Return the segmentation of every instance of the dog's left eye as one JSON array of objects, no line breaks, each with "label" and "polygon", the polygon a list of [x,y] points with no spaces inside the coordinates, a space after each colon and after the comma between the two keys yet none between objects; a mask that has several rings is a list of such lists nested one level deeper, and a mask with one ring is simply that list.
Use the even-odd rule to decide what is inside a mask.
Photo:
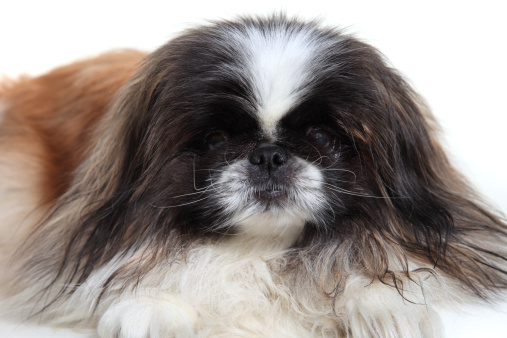
[{"label": "dog's left eye", "polygon": [[320,145],[325,148],[330,149],[334,148],[335,142],[335,136],[331,132],[326,129],[319,127],[311,127],[307,132],[307,136],[311,137],[314,141]]},{"label": "dog's left eye", "polygon": [[206,135],[205,140],[205,142],[209,150],[213,150],[220,146],[228,140],[227,136],[224,132],[220,131],[216,131]]}]

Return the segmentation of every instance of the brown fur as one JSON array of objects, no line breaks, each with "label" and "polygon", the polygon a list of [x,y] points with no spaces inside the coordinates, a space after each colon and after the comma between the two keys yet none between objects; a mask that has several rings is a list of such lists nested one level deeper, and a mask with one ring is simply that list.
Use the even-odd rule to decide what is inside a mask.
[{"label": "brown fur", "polygon": [[41,200],[45,202],[54,201],[67,190],[73,178],[74,171],[88,154],[90,149],[91,138],[96,125],[110,105],[119,88],[132,77],[144,54],[136,51],[124,51],[104,55],[59,68],[45,75],[35,78],[25,78],[5,86],[1,94],[2,101],[6,108],[2,128],[2,134],[8,137],[10,146],[25,149],[38,149],[36,161],[40,163],[44,178],[41,188]]}]

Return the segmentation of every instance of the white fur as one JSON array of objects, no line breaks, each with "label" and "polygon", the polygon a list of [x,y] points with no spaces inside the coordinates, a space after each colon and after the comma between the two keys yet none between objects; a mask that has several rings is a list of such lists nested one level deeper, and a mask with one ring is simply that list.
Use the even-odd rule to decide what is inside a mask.
[{"label": "white fur", "polygon": [[323,176],[319,169],[313,165],[299,158],[295,158],[294,170],[296,178],[289,192],[289,199],[285,205],[278,207],[271,207],[267,210],[255,200],[253,196],[255,189],[250,185],[247,172],[248,160],[240,160],[226,167],[220,174],[214,185],[215,198],[226,213],[232,215],[231,219],[216,226],[220,228],[233,224],[239,227],[241,234],[257,237],[261,234],[262,238],[283,237],[290,244],[300,232],[306,221],[318,221],[316,218],[325,206],[325,196],[322,190]]},{"label": "white fur", "polygon": [[168,337],[168,334],[177,338],[186,338],[194,336],[194,326],[197,316],[194,310],[182,301],[164,294],[154,298],[153,295],[148,294],[143,296],[137,295],[134,297],[121,298],[109,307],[102,316],[98,324],[98,333],[101,337],[106,338],[120,337],[125,338]]},{"label": "white fur", "polygon": [[322,46],[316,43],[315,36],[307,28],[296,32],[290,31],[280,26],[271,31],[263,32],[251,27],[245,32],[231,32],[231,39],[238,44],[237,50],[241,52],[246,67],[239,72],[247,72],[246,78],[251,82],[257,101],[257,113],[264,132],[271,138],[276,138],[276,128],[279,121],[304,95],[306,86],[312,76],[312,70],[311,63],[319,56]]},{"label": "white fur", "polygon": [[[436,276],[423,272],[412,273],[413,282],[404,279],[404,298],[391,286],[369,280],[355,274],[348,278],[343,294],[336,301],[334,306],[337,316],[333,313],[332,301],[313,288],[290,285],[280,274],[284,265],[284,251],[276,247],[260,249],[241,238],[237,237],[227,242],[197,246],[178,261],[163,262],[141,281],[137,289],[120,294],[113,290],[106,294],[97,314],[98,328],[101,337],[168,337],[302,337],[437,337],[441,335],[439,319],[432,306],[439,299],[448,303],[449,299]],[[125,261],[117,258],[112,264],[96,272],[83,288],[68,301],[66,321],[83,318],[82,310],[93,304],[104,280]],[[78,308],[70,305],[80,303]],[[339,329],[345,327],[347,334]],[[133,254],[128,260],[135,259]]]},{"label": "white fur", "polygon": [[347,319],[347,326],[350,330],[350,337],[368,337],[374,335],[380,337],[398,337],[409,338],[438,337],[443,333],[439,316],[428,303],[420,288],[415,283],[405,280],[403,293],[404,299],[394,287],[390,287],[378,282],[373,283],[369,280],[359,277],[352,277],[348,282],[342,297],[338,301]]}]

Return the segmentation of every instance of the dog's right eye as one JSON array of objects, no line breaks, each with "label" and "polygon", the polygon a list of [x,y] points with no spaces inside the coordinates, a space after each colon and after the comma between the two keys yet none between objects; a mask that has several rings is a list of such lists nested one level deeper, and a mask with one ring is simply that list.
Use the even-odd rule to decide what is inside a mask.
[{"label": "dog's right eye", "polygon": [[228,139],[227,135],[224,132],[220,131],[215,131],[206,135],[205,140],[206,145],[209,150],[213,150],[219,147],[225,143]]}]

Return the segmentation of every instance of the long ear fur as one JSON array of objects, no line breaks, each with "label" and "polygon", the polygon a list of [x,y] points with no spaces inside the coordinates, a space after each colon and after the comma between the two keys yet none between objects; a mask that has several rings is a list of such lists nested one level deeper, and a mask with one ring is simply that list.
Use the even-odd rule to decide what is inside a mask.
[{"label": "long ear fur", "polygon": [[[394,240],[417,261],[426,260],[437,270],[464,283],[470,291],[485,298],[493,291],[507,286],[507,226],[501,217],[490,212],[491,208],[483,202],[483,198],[473,191],[468,182],[453,168],[437,140],[434,121],[422,101],[396,73],[392,71],[377,81],[385,88],[383,100],[391,111],[399,116],[399,125],[392,128],[395,133],[393,140],[376,140],[377,161],[385,161],[380,167],[393,170],[378,173],[393,206],[390,218],[399,223],[394,228],[401,232],[388,231]],[[385,141],[392,142],[396,147],[382,147]]]},{"label": "long ear fur", "polygon": [[[433,269],[461,282],[473,293],[484,298],[499,288],[507,288],[507,226],[500,216],[488,211],[492,209],[483,202],[483,198],[473,191],[469,184],[452,166],[437,139],[438,128],[431,114],[422,100],[400,76],[377,57],[370,57],[369,60],[379,60],[372,67],[376,67],[374,81],[378,95],[378,100],[383,106],[379,107],[388,117],[390,125],[381,132],[376,128],[377,133],[365,132],[364,136],[370,152],[363,152],[363,159],[372,162],[365,165],[375,179],[379,193],[386,198],[374,200],[383,214],[379,216],[383,219],[381,231],[395,246],[383,245],[394,249],[396,257],[403,262],[402,266],[408,267],[407,260]],[[377,276],[382,279],[391,268],[384,265],[383,273]],[[387,256],[381,261],[389,261]]]},{"label": "long ear fur", "polygon": [[[121,264],[108,280],[104,282],[104,293],[110,286],[133,287],[142,277],[155,266],[163,253],[165,258],[200,239],[185,233],[185,223],[192,223],[192,215],[179,216],[173,209],[156,207],[167,201],[168,195],[175,194],[182,185],[182,178],[174,177],[174,166],[186,166],[187,171],[192,169],[193,154],[183,151],[177,151],[183,138],[170,130],[178,130],[171,124],[177,124],[178,115],[165,105],[157,105],[161,95],[179,95],[177,86],[169,87],[170,78],[178,74],[173,61],[178,59],[178,38],[169,44],[152,53],[144,60],[137,73],[124,85],[101,121],[94,136],[95,144],[89,155],[77,169],[73,183],[21,250],[33,252],[46,252],[44,256],[31,254],[23,269],[23,274],[32,274],[35,270],[47,286],[42,296],[49,298],[48,306],[56,304],[59,299],[70,295],[96,271],[109,262],[117,261],[136,252],[147,250],[146,254],[139,254],[136,263],[126,262],[123,270]],[[135,273],[125,266],[135,264]],[[181,231],[174,231],[178,225]],[[189,138],[193,135],[184,135]]]},{"label": "long ear fur", "polygon": [[[359,110],[340,119],[340,125],[344,124],[353,138],[355,151],[360,163],[354,178],[357,196],[354,211],[342,218],[329,231],[318,236],[309,230],[298,244],[302,250],[296,254],[290,268],[306,265],[310,276],[319,276],[318,284],[324,289],[336,296],[343,289],[347,271],[362,274],[401,289],[403,282],[413,272],[422,270],[463,284],[467,292],[490,300],[498,289],[507,288],[507,224],[500,214],[495,214],[451,164],[438,140],[438,126],[424,102],[398,73],[392,69],[376,50],[352,38],[348,56],[354,60],[362,60],[346,71],[364,79],[356,91],[361,93],[363,111]],[[331,279],[338,285],[330,288]],[[310,257],[312,264],[304,263]]]}]

